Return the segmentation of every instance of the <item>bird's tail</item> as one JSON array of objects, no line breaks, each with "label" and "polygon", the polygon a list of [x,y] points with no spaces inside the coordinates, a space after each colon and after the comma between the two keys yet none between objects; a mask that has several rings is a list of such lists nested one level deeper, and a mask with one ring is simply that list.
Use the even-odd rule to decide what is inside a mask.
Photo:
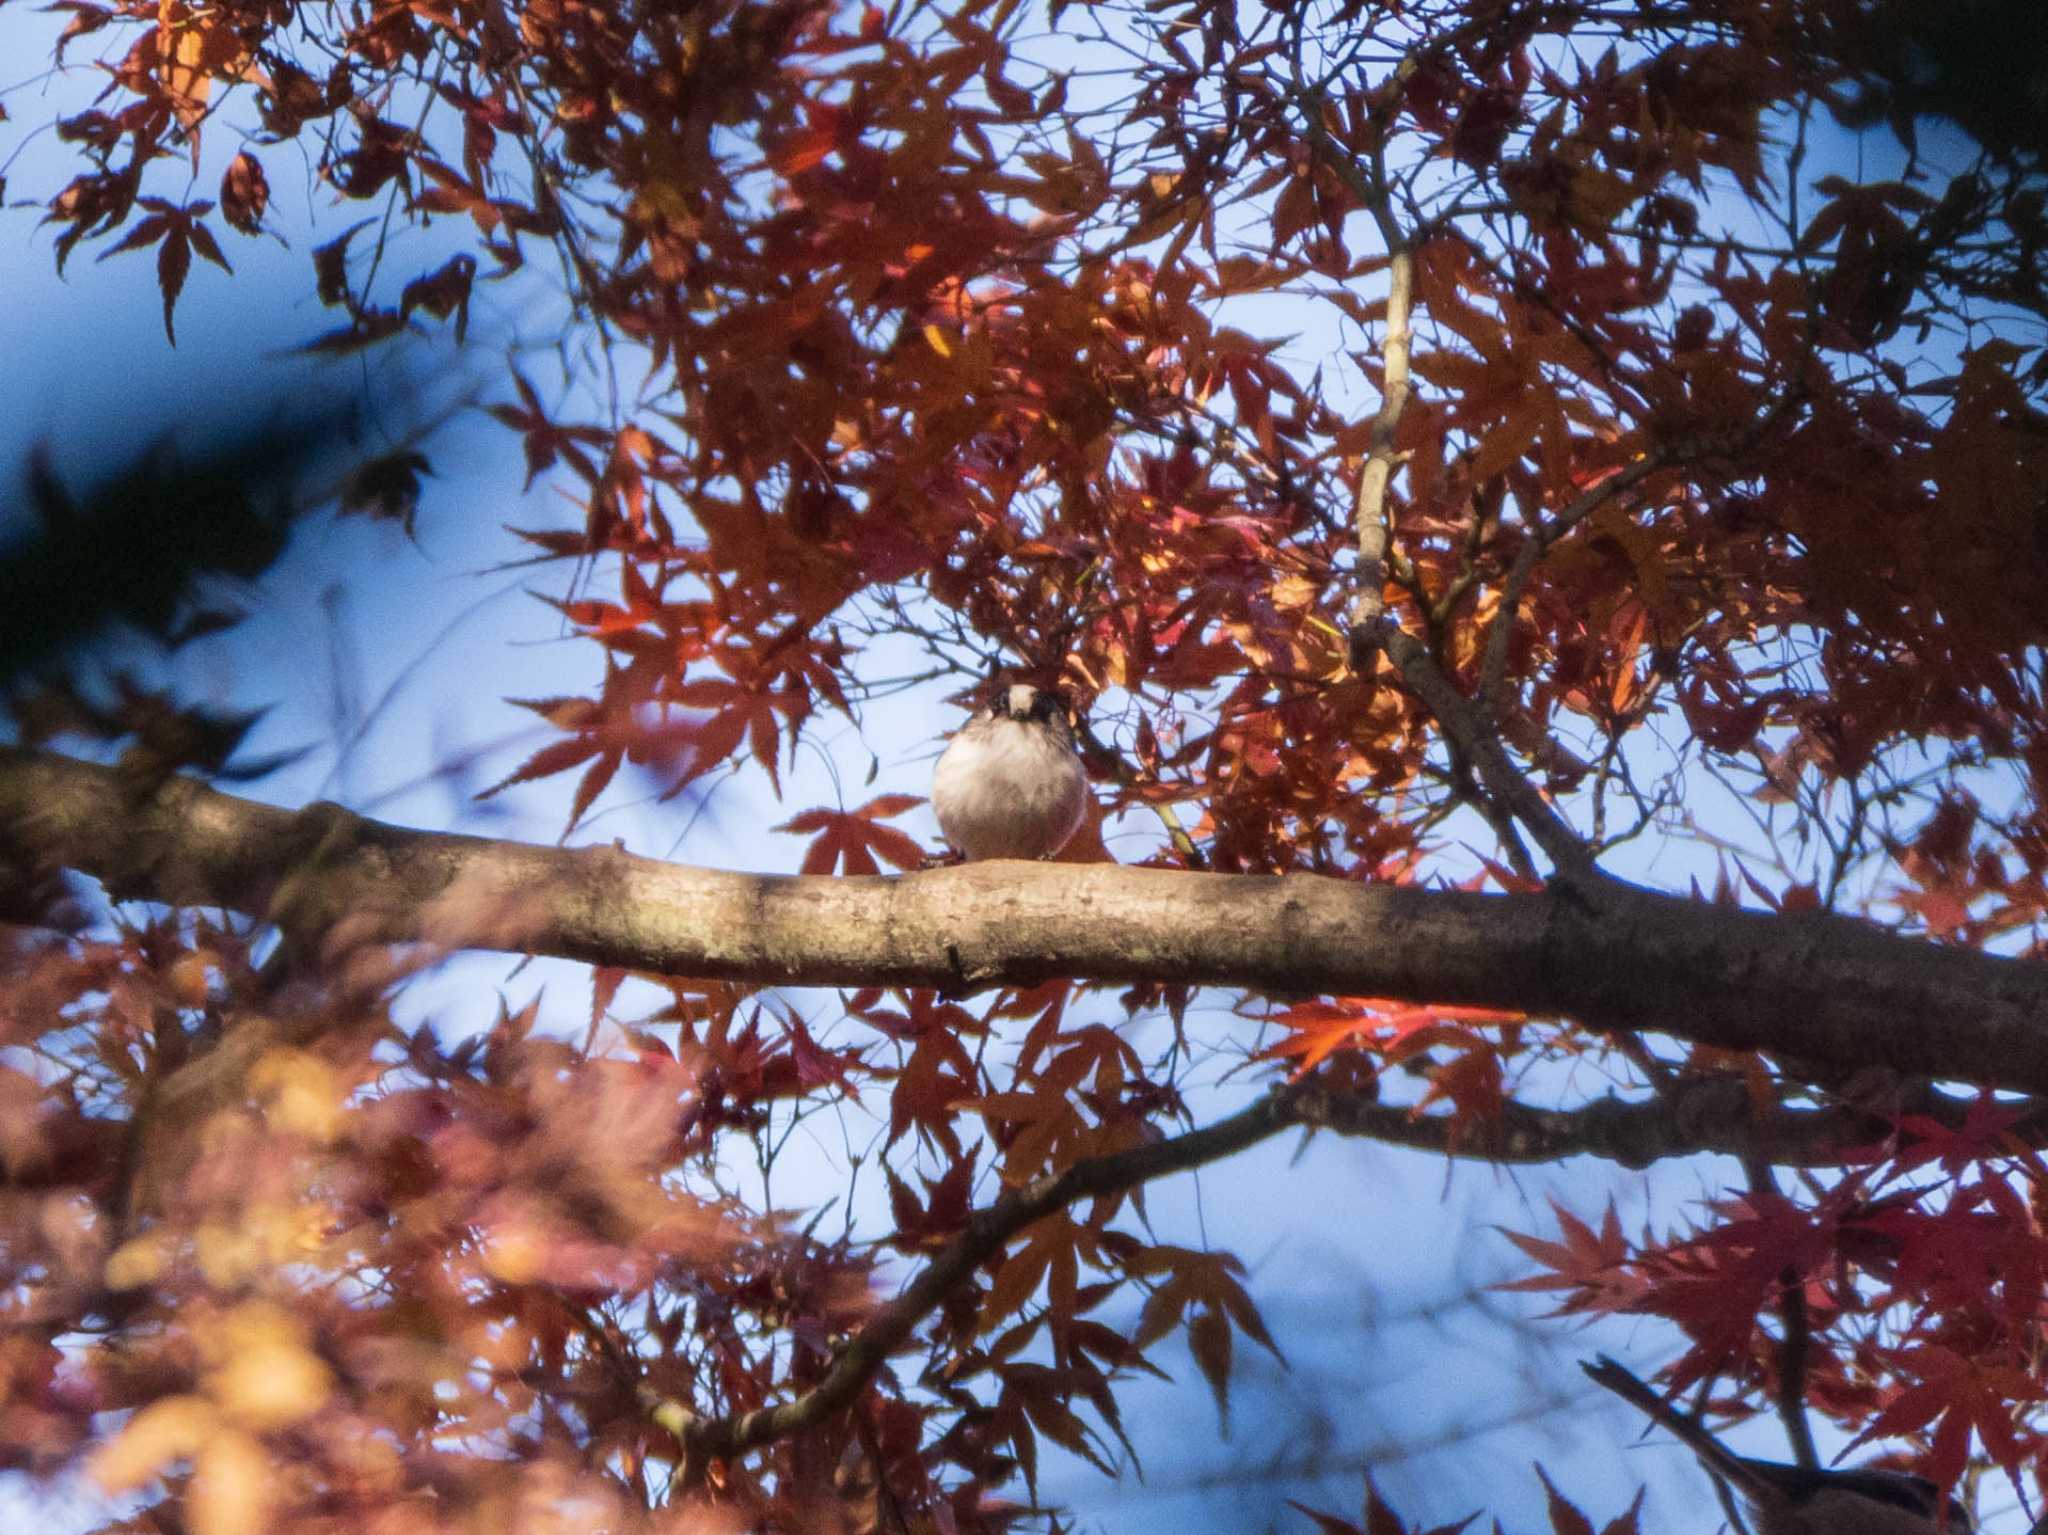
[{"label": "bird's tail", "polygon": [[1718,1439],[1690,1416],[1678,1410],[1618,1362],[1602,1354],[1592,1362],[1582,1362],[1582,1368],[1593,1381],[1620,1396],[1687,1445],[1711,1474],[1724,1479],[1750,1496],[1760,1492],[1759,1479],[1748,1462],[1729,1451]]}]

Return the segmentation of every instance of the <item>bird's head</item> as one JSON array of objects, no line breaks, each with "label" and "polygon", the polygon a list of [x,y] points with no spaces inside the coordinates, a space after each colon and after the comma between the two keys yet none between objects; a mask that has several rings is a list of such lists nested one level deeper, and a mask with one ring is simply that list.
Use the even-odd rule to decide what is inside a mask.
[{"label": "bird's head", "polygon": [[1056,689],[1042,689],[1029,684],[1014,684],[1000,690],[991,709],[995,717],[1023,721],[1049,722],[1065,715],[1064,699]]}]

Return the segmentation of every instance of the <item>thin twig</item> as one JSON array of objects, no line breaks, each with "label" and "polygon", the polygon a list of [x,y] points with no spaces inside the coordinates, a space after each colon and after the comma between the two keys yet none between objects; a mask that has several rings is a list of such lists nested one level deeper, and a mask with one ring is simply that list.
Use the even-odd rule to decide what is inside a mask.
[{"label": "thin twig", "polygon": [[712,1459],[728,1458],[794,1434],[851,1405],[890,1354],[980,1266],[999,1254],[1024,1228],[1080,1199],[1124,1192],[1154,1179],[1235,1154],[1300,1122],[1300,1105],[1309,1088],[1305,1085],[1279,1087],[1246,1109],[1214,1125],[1169,1140],[1086,1161],[1003,1194],[993,1205],[971,1217],[966,1227],[895,1300],[882,1308],[851,1340],[817,1386],[788,1402],[727,1418],[698,1419],[679,1403],[664,1403],[665,1424],[679,1423],[687,1452],[684,1485],[701,1481]]},{"label": "thin twig", "polygon": [[1503,710],[1502,696],[1509,643],[1520,601],[1542,556],[1571,529],[1647,477],[1668,466],[1676,455],[1669,449],[1649,453],[1581,494],[1551,519],[1532,531],[1521,547],[1505,581],[1488,636],[1478,695],[1487,720],[1499,720]]},{"label": "thin twig", "polygon": [[1372,650],[1384,650],[1407,683],[1472,763],[1489,795],[1528,831],[1558,873],[1585,886],[1607,878],[1597,867],[1591,848],[1512,763],[1481,706],[1465,696],[1436,665],[1423,643],[1384,617],[1374,628],[1352,630],[1354,666],[1361,671],[1369,664]]},{"label": "thin twig", "polygon": [[[1780,1271],[1778,1305],[1782,1333],[1778,1350],[1774,1404],[1798,1465],[1812,1470],[1821,1464],[1805,1408],[1805,1387],[1811,1331],[1804,1296],[1804,1276],[1789,1264]],[[1753,1193],[1774,1199],[1782,1197],[1760,1133],[1741,1158]]]},{"label": "thin twig", "polygon": [[[1085,760],[1114,778],[1120,786],[1128,788],[1141,785],[1141,777],[1120,752],[1095,736],[1091,728],[1084,723],[1076,733]],[[1199,870],[1208,869],[1208,858],[1184,827],[1171,803],[1146,801],[1147,806],[1161,822],[1173,847],[1188,868]]]}]

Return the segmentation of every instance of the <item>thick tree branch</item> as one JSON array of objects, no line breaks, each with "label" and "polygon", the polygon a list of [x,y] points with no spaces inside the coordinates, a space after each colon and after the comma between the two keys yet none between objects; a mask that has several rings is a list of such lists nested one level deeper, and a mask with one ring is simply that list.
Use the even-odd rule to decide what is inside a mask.
[{"label": "thick tree branch", "polygon": [[1723,908],[1606,882],[1595,901],[1572,889],[1508,896],[1371,886],[1318,876],[1234,876],[1124,867],[981,863],[899,877],[770,877],[673,866],[608,848],[558,849],[392,827],[325,805],[294,814],[176,779],[138,806],[114,771],[42,753],[0,750],[0,839],[23,880],[54,864],[99,876],[115,896],[270,914],[282,889],[295,927],[361,942],[411,941],[544,954],[611,966],[775,984],[975,987],[1030,984],[1053,975],[1368,996],[1509,1008],[1607,1030],[1652,1030],[1717,1048],[1766,1050],[1843,1075],[1868,1067],[2027,1091],[2048,1091],[2048,966],[1890,935],[1873,925],[1823,913],[1782,915]]}]

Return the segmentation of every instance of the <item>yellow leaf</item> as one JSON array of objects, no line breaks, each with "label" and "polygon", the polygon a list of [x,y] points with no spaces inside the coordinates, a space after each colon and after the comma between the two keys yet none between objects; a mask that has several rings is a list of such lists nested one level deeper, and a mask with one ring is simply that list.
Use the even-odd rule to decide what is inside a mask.
[{"label": "yellow leaf", "polygon": [[228,1413],[253,1428],[284,1427],[308,1417],[324,1404],[332,1388],[332,1375],[325,1364],[305,1349],[274,1346],[239,1355],[208,1380],[213,1392]]},{"label": "yellow leaf", "polygon": [[494,1277],[510,1284],[525,1284],[534,1279],[541,1270],[542,1248],[536,1232],[524,1225],[507,1225],[496,1230],[483,1254],[483,1267]]},{"label": "yellow leaf", "polygon": [[149,1232],[125,1242],[108,1257],[104,1272],[105,1283],[113,1290],[137,1289],[152,1283],[162,1275],[167,1263],[166,1243],[159,1232]]},{"label": "yellow leaf", "polygon": [[268,1528],[273,1497],[271,1468],[260,1444],[254,1438],[230,1429],[211,1436],[199,1450],[184,1510],[193,1535],[247,1535]]},{"label": "yellow leaf", "polygon": [[1289,574],[1276,581],[1271,588],[1271,600],[1276,608],[1284,611],[1307,608],[1314,600],[1319,590],[1317,583],[1300,574]]},{"label": "yellow leaf", "polygon": [[303,1328],[289,1312],[270,1303],[254,1302],[237,1307],[218,1323],[204,1340],[210,1355],[220,1362],[207,1378],[207,1389],[227,1414],[253,1430],[286,1427],[311,1415],[325,1405],[334,1384],[330,1369],[309,1349]]},{"label": "yellow leaf", "polygon": [[953,354],[953,348],[944,331],[936,325],[928,324],[923,327],[923,334],[931,348],[943,358],[950,358]]},{"label": "yellow leaf", "polygon": [[161,1399],[139,1410],[109,1443],[93,1456],[89,1472],[104,1492],[117,1494],[135,1489],[173,1462],[191,1455],[216,1425],[218,1419],[211,1404],[198,1396],[182,1395]]},{"label": "yellow leaf", "polygon": [[185,0],[159,0],[156,39],[159,75],[173,96],[180,121],[188,128],[201,118],[213,78],[238,79],[246,72],[251,56],[228,16],[218,6],[193,6]]},{"label": "yellow leaf", "polygon": [[1624,714],[1632,705],[1641,689],[1636,664],[1644,646],[1648,617],[1647,609],[1637,606],[1624,632],[1617,637],[1613,662],[1614,672],[1610,688],[1610,706],[1616,715]]},{"label": "yellow leaf", "polygon": [[194,1256],[201,1274],[211,1286],[223,1289],[233,1288],[251,1275],[261,1266],[260,1246],[255,1232],[245,1227],[232,1226],[219,1222],[209,1222],[196,1229],[193,1242]]},{"label": "yellow leaf", "polygon": [[339,1129],[343,1111],[344,1088],[334,1070],[319,1058],[304,1051],[279,1049],[266,1053],[251,1070],[250,1087],[263,1104],[268,1122],[274,1127],[324,1144],[333,1140]]}]

